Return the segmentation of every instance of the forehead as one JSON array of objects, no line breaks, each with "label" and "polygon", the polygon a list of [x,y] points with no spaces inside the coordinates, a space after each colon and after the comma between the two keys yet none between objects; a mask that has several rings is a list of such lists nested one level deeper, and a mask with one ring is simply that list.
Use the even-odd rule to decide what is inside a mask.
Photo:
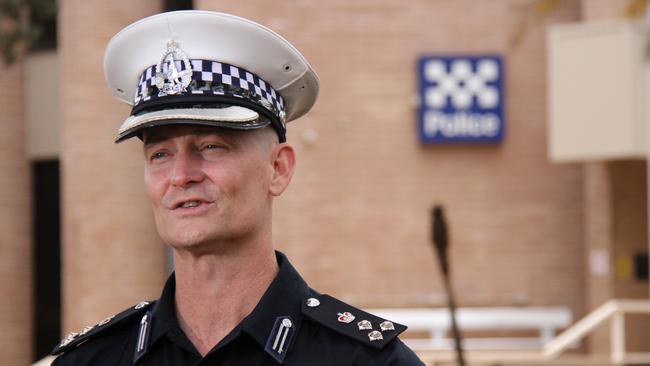
[{"label": "forehead", "polygon": [[212,136],[221,137],[227,139],[241,139],[245,135],[253,133],[255,131],[243,131],[218,127],[191,125],[165,125],[167,126],[152,127],[144,130],[142,135],[145,146],[148,145],[166,140],[186,136]]}]

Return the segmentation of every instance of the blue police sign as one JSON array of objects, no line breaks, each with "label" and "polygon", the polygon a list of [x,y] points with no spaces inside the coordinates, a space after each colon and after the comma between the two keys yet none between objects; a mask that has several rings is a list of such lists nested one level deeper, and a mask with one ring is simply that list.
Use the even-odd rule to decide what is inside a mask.
[{"label": "blue police sign", "polygon": [[420,100],[419,123],[420,140],[424,143],[449,142],[500,142],[504,135],[504,99],[503,60],[497,56],[432,56],[419,59]]}]

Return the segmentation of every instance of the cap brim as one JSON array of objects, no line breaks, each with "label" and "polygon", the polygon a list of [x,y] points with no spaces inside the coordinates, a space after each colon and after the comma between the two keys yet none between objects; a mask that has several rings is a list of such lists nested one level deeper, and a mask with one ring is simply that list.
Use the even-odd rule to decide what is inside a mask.
[{"label": "cap brim", "polygon": [[242,130],[246,130],[255,129],[267,126],[271,123],[267,118],[261,118],[258,113],[250,109],[238,106],[229,106],[221,108],[186,108],[168,109],[144,113],[132,116],[126,119],[118,131],[118,135],[115,141],[117,143],[140,134],[145,129],[160,126],[177,124],[210,126]]}]

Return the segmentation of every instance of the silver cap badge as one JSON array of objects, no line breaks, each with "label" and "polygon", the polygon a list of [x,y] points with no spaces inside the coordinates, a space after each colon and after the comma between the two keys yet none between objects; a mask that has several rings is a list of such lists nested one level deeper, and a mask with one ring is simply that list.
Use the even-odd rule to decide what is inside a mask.
[{"label": "silver cap badge", "polygon": [[[179,47],[176,41],[172,40],[167,43],[167,51],[163,53],[159,62],[156,67],[155,82],[159,90],[159,96],[170,95],[175,95],[185,91],[192,79],[192,67],[190,61],[184,53]],[[176,62],[182,62],[185,68],[180,70],[177,66]]]}]

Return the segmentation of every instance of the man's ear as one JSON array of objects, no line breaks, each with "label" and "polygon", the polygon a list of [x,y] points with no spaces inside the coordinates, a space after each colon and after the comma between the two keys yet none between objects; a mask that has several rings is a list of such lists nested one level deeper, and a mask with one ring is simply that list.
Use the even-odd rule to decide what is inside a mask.
[{"label": "man's ear", "polygon": [[295,167],[295,152],[292,146],[287,143],[276,144],[273,153],[273,177],[269,189],[269,193],[273,196],[280,196],[289,184],[291,180]]}]

